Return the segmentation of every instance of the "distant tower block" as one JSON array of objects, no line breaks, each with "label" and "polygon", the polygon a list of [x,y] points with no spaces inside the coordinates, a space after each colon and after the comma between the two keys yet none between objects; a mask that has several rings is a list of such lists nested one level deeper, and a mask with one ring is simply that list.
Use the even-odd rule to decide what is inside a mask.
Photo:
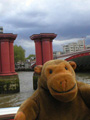
[{"label": "distant tower block", "polygon": [[35,43],[36,57],[36,65],[41,65],[45,63],[46,61],[51,60],[53,59],[53,55],[52,42],[53,40],[57,35],[53,33],[41,33],[39,34],[35,34],[30,37],[32,41],[33,39]]},{"label": "distant tower block", "polygon": [[15,71],[14,58],[14,50],[13,43],[17,36],[16,34],[9,33],[5,34],[7,33],[1,33],[0,36],[0,93],[12,93],[19,92],[19,80],[18,75]]}]

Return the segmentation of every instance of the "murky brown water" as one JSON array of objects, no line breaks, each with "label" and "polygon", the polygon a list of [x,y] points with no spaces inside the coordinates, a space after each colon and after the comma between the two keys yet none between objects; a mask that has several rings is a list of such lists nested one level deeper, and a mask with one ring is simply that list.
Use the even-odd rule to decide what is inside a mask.
[{"label": "murky brown water", "polygon": [[[0,108],[11,107],[21,106],[19,105],[26,99],[31,96],[34,91],[33,88],[33,81],[32,83],[33,79],[32,81],[33,72],[18,72],[19,77],[20,81],[20,93],[12,94],[7,94],[9,95],[3,94],[5,95],[0,95]],[[90,73],[76,73],[76,76],[77,80],[85,82],[89,84],[90,84]]]},{"label": "murky brown water", "polygon": [[90,84],[90,72],[86,73],[76,73],[76,78],[79,82],[80,81]]},{"label": "murky brown water", "polygon": [[33,84],[32,80],[33,72],[18,72],[20,83],[20,92],[15,94],[10,94],[6,95],[8,94],[0,95],[0,108],[1,108],[4,107],[2,108],[7,107],[13,107],[20,106],[21,103],[26,99],[31,96],[34,91],[33,88]]}]

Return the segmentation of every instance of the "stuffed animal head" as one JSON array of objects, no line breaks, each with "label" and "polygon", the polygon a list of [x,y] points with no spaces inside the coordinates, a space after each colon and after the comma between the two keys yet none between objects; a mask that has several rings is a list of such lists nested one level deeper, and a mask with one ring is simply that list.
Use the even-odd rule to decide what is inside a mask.
[{"label": "stuffed animal head", "polygon": [[77,88],[77,82],[76,82],[74,69],[76,68],[76,63],[72,61],[70,62],[68,62],[64,60],[51,60],[47,62],[42,66],[43,65],[37,66],[35,68],[35,72],[40,75],[39,82],[38,81],[39,87],[46,89],[48,89],[51,95],[56,99],[63,102],[69,102],[71,101],[76,97],[78,89]]}]

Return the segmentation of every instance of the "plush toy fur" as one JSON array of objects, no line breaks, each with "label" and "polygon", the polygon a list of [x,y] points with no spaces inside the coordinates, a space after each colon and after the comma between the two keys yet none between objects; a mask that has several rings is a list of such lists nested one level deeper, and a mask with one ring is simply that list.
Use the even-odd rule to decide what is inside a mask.
[{"label": "plush toy fur", "polygon": [[15,120],[90,120],[90,85],[80,82],[78,82],[76,81],[74,69],[76,68],[76,66],[75,62],[69,62],[62,60],[52,60],[47,62],[42,66],[37,66],[34,71],[40,75],[38,83],[38,88],[33,95],[29,98],[22,104],[15,117]]}]

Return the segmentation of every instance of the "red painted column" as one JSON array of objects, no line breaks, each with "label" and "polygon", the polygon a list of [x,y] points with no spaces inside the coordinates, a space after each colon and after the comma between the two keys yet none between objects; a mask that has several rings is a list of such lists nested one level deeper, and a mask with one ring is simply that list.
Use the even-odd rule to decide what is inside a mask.
[{"label": "red painted column", "polygon": [[36,65],[42,65],[42,52],[41,41],[37,40],[35,41],[35,45],[36,57]]},{"label": "red painted column", "polygon": [[10,72],[14,73],[15,71],[14,58],[14,52],[13,41],[10,41],[9,44],[10,58]]},{"label": "red painted column", "polygon": [[56,34],[52,33],[43,33],[39,34],[41,35],[42,46],[43,54],[43,64],[49,60],[52,60],[53,59],[53,55],[52,42],[53,40],[56,36]]},{"label": "red painted column", "polygon": [[1,41],[0,43],[0,75],[1,73]]},{"label": "red painted column", "polygon": [[51,59],[53,59],[53,50],[52,41],[50,41],[50,47],[51,55]]},{"label": "red painted column", "polygon": [[51,54],[50,45],[50,41],[46,39],[44,40],[43,38],[42,45],[43,57],[43,65],[46,61],[51,60]]},{"label": "red painted column", "polygon": [[2,72],[0,73],[5,74],[11,73],[10,72],[10,64],[9,51],[9,40],[5,39],[7,40],[2,40],[1,43],[1,60],[2,68]]},{"label": "red painted column", "polygon": [[9,40],[9,49],[10,55],[9,53],[10,59],[10,71],[11,73],[15,73],[16,75],[15,70],[14,57],[14,48],[13,43],[17,36],[16,34],[12,34]]},{"label": "red painted column", "polygon": [[41,61],[43,61],[42,56],[43,58],[42,53],[42,44],[40,39],[40,35],[39,34],[35,34],[35,35],[30,36],[31,40],[34,40],[35,44],[35,48],[36,56],[36,65],[42,65],[43,62]]}]

